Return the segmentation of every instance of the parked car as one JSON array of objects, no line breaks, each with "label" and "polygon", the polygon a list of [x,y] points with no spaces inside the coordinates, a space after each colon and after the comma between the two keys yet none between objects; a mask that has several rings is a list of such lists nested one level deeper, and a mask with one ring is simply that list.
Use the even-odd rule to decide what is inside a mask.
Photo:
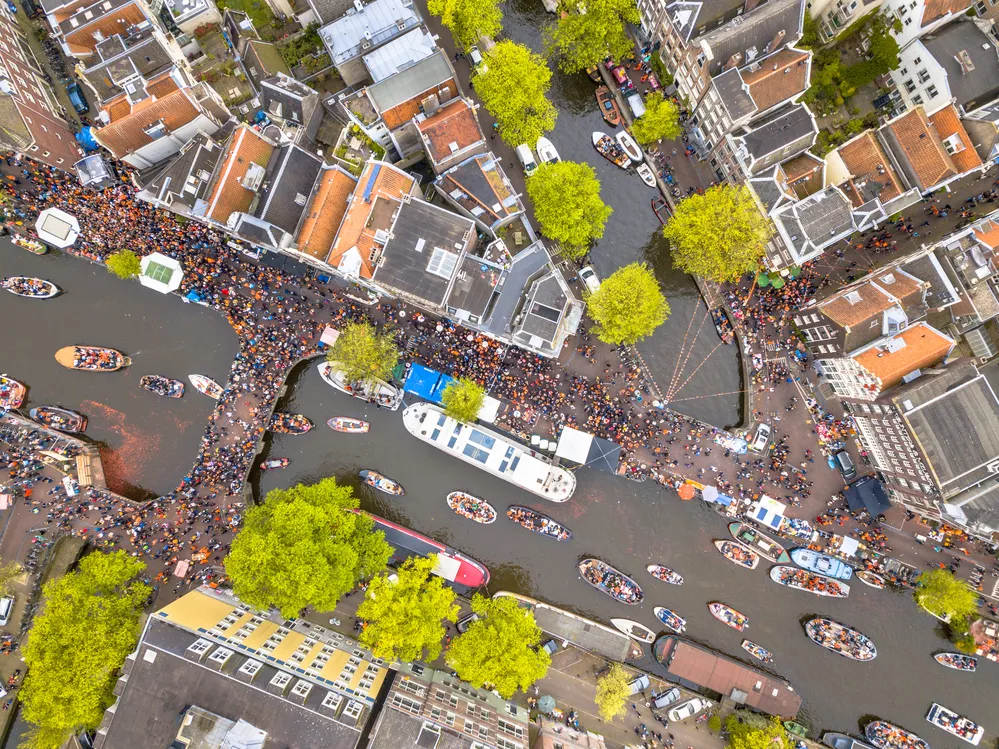
[{"label": "parked car", "polygon": [[33,0],[20,0],[21,5],[29,19],[30,18],[34,18],[42,14],[42,8]]},{"label": "parked car", "polygon": [[476,621],[480,618],[477,614],[473,613],[459,620],[456,625],[458,632],[463,633]]},{"label": "parked car", "polygon": [[580,279],[589,293],[594,293],[600,288],[601,282],[592,266],[586,266],[579,271],[578,275]]},{"label": "parked car", "polygon": [[667,713],[668,720],[673,722],[682,721],[699,713],[705,709],[711,706],[712,702],[699,698],[693,698],[679,704]]},{"label": "parked car", "polygon": [[649,688],[650,684],[648,676],[644,674],[642,674],[631,682],[630,681],[628,695],[633,695]]},{"label": "parked car", "polygon": [[678,688],[674,687],[662,693],[655,695],[653,699],[653,709],[663,709],[676,702],[680,699],[682,695]]},{"label": "parked car", "polygon": [[477,46],[472,46],[469,51],[468,57],[473,66],[477,66],[481,64],[483,60],[482,56]]},{"label": "parked car", "polygon": [[751,445],[751,449],[756,452],[764,452],[768,444],[771,434],[771,430],[768,424],[762,423],[757,428]]},{"label": "parked car", "polygon": [[550,655],[548,656],[553,656],[557,652],[558,648],[558,644],[555,639],[551,639],[546,642],[542,644],[542,649]]},{"label": "parked car", "polygon": [[517,145],[515,150],[518,158],[523,166],[525,172],[528,177],[532,176],[536,171],[538,167],[534,155],[529,146],[525,144]]},{"label": "parked car", "polygon": [[83,92],[78,83],[74,82],[70,82],[66,87],[66,92],[71,103],[76,111],[80,114],[85,114],[89,112],[90,106]]},{"label": "parked car", "polygon": [[6,626],[10,619],[13,609],[15,601],[14,597],[11,596],[0,598],[0,627]]},{"label": "parked car", "polygon": [[845,481],[849,482],[857,477],[857,473],[856,468],[848,452],[844,450],[835,454],[834,458],[837,468]]}]

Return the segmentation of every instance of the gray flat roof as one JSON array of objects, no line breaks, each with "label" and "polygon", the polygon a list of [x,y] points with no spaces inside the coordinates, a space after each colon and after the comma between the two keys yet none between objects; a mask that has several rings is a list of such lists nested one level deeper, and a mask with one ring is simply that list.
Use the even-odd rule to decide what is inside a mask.
[{"label": "gray flat roof", "polygon": [[[958,106],[969,109],[990,102],[999,90],[999,57],[994,42],[969,19],[958,19],[924,38],[922,42],[946,72],[951,93]],[[965,70],[957,57],[965,52],[973,65],[974,70]]]},{"label": "gray flat roof", "polygon": [[383,112],[428,90],[455,76],[445,53],[439,51],[401,72],[367,88],[367,94],[379,112]]}]

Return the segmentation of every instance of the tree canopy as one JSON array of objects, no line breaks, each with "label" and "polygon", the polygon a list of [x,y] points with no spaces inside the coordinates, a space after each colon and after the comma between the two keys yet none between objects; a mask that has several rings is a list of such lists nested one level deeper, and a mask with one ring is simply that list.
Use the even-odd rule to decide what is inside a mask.
[{"label": "tree canopy", "polygon": [[14,581],[24,572],[21,566],[17,561],[11,561],[0,564],[0,596],[10,595],[12,590]]},{"label": "tree canopy", "polygon": [[586,298],[588,314],[596,324],[594,331],[601,341],[614,345],[633,344],[648,336],[667,319],[670,313],[670,308],[651,269],[645,263],[632,263],[619,269],[601,283],[600,288]]},{"label": "tree canopy", "polygon": [[635,0],[585,0],[585,12],[581,12],[581,4],[573,0],[561,0],[558,10],[561,16],[557,23],[548,27],[545,37],[546,46],[550,53],[557,57],[559,66],[564,72],[573,73],[598,64],[609,57],[618,62],[623,61],[634,54],[634,43],[626,33],[626,24],[640,25],[641,19]]},{"label": "tree canopy", "polygon": [[768,222],[754,201],[747,187],[726,185],[713,186],[702,194],[694,194],[680,203],[664,228],[664,234],[670,242],[674,264],[682,271],[719,282],[734,281],[747,272],[756,269],[765,252],[766,244],[772,234]]},{"label": "tree canopy", "polygon": [[108,256],[105,261],[108,271],[121,279],[129,279],[138,276],[141,271],[141,262],[139,257],[131,250],[125,249],[114,253]]},{"label": "tree canopy", "polygon": [[307,605],[321,611],[332,611],[342,596],[351,591],[360,580],[384,568],[392,552],[382,533],[373,531],[371,518],[350,511],[360,506],[350,486],[338,486],[334,478],[328,478],[312,485],[301,484],[289,489],[275,489],[268,493],[263,504],[247,509],[243,528],[233,541],[230,553],[225,559],[225,568],[232,581],[235,594],[250,605],[265,609],[275,605],[287,619],[297,617]]},{"label": "tree canopy", "polygon": [[369,585],[365,599],[358,608],[357,617],[367,622],[360,635],[360,642],[379,658],[402,661],[435,660],[441,654],[441,643],[446,633],[443,621],[456,622],[459,607],[454,603],[455,594],[441,578],[431,573],[437,563],[437,555],[420,558],[409,558],[394,575],[382,574],[374,578]]},{"label": "tree canopy", "polygon": [[485,399],[485,388],[470,378],[462,377],[448,384],[442,395],[442,403],[445,413],[449,416],[460,421],[473,423],[476,421]]},{"label": "tree canopy", "polygon": [[327,355],[327,360],[343,369],[346,377],[351,382],[384,380],[390,377],[393,369],[398,361],[399,353],[392,336],[387,333],[379,333],[371,323],[367,322],[350,323],[343,327],[337,340]]},{"label": "tree canopy", "polygon": [[534,204],[535,216],[544,235],[560,244],[562,253],[574,259],[584,257],[592,242],[603,237],[605,223],[614,210],[603,202],[600,196],[600,183],[593,168],[587,164],[563,161],[541,164],[538,169],[526,182],[527,193]]},{"label": "tree canopy", "polygon": [[551,661],[549,654],[537,647],[541,640],[542,634],[531,611],[520,606],[515,599],[506,597],[493,599],[476,593],[471,602],[472,611],[480,617],[452,642],[446,656],[446,662],[462,680],[467,681],[477,688],[487,685],[505,698],[510,698],[518,689],[525,691],[546,674]]},{"label": "tree canopy", "polygon": [[554,128],[557,111],[547,97],[552,74],[544,59],[525,46],[509,41],[501,41],[485,54],[483,63],[476,69],[472,82],[484,106],[496,120],[500,136],[511,148],[521,144],[534,145],[541,136]]},{"label": "tree canopy", "polygon": [[645,113],[633,123],[631,132],[637,141],[644,146],[650,145],[662,139],[672,140],[680,137],[683,131],[679,123],[679,109],[673,101],[667,98],[660,92],[653,92],[645,98]]},{"label": "tree canopy", "polygon": [[46,583],[43,589],[44,610],[36,619],[23,650],[27,673],[20,695],[23,706],[23,717],[35,726],[26,744],[33,749],[56,749],[72,733],[96,728],[102,721],[105,709],[115,700],[112,692],[118,671],[128,654],[134,650],[139,636],[139,615],[152,589],[136,579],[145,568],[144,563],[120,550],[110,554],[95,551],[80,562],[78,570]]},{"label": "tree canopy", "polygon": [[728,716],[724,725],[729,735],[728,749],[787,749],[790,745],[786,731],[777,718],[773,717],[766,719],[761,716],[749,714],[745,711],[740,711]]},{"label": "tree canopy", "polygon": [[917,603],[932,614],[953,620],[973,615],[977,610],[977,593],[947,569],[936,569],[923,572],[918,578],[914,596]]},{"label": "tree canopy", "polygon": [[480,37],[496,37],[502,29],[502,12],[499,6],[499,0],[428,0],[428,9],[431,14],[439,17],[444,26],[448,28],[457,42],[465,49],[477,43]]},{"label": "tree canopy", "polygon": [[599,710],[602,720],[609,722],[624,711],[629,689],[629,678],[627,673],[621,665],[615,662],[611,664],[607,672],[597,680],[595,701]]}]

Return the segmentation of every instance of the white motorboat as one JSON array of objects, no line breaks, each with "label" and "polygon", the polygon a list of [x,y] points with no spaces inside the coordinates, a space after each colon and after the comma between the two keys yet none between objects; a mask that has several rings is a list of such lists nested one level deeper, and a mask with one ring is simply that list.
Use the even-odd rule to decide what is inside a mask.
[{"label": "white motorboat", "polygon": [[614,618],[610,620],[617,629],[643,643],[652,643],[655,639],[655,633],[645,626],[632,620],[621,618]]},{"label": "white motorboat", "polygon": [[216,400],[217,400],[223,395],[223,387],[207,376],[199,374],[190,374],[189,379],[196,390]]},{"label": "white motorboat", "polygon": [[944,706],[934,702],[926,716],[926,720],[932,724],[956,737],[977,747],[984,734],[984,727]]},{"label": "white motorboat", "polygon": [[646,184],[651,187],[656,187],[657,185],[654,173],[649,165],[645,163],[640,163],[636,168],[637,173]]},{"label": "white motorboat", "polygon": [[324,362],[318,366],[319,374],[327,384],[344,393],[365,401],[376,404],[394,411],[401,406],[403,394],[401,390],[381,380],[376,380],[372,382],[349,382],[343,371],[334,364],[329,362]]},{"label": "white motorboat", "polygon": [[642,150],[632,136],[627,131],[623,130],[615,134],[615,138],[627,156],[635,163],[642,163],[644,160],[644,155]]},{"label": "white motorboat", "polygon": [[535,148],[539,161],[543,163],[553,164],[562,161],[555,147],[551,141],[545,137],[539,137]]}]

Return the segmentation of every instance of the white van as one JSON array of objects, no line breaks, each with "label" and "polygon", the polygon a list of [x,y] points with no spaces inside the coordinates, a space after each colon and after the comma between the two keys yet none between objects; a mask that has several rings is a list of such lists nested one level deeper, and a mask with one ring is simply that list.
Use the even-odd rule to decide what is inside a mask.
[{"label": "white van", "polygon": [[525,172],[528,177],[532,176],[538,168],[534,155],[529,146],[525,144],[517,145],[515,150],[518,158],[524,168]]},{"label": "white van", "polygon": [[644,115],[645,111],[644,103],[640,94],[634,93],[627,97],[627,102],[633,114],[636,119]]},{"label": "white van", "polygon": [[6,626],[10,619],[12,613],[15,600],[12,596],[7,596],[0,599],[0,627]]}]

